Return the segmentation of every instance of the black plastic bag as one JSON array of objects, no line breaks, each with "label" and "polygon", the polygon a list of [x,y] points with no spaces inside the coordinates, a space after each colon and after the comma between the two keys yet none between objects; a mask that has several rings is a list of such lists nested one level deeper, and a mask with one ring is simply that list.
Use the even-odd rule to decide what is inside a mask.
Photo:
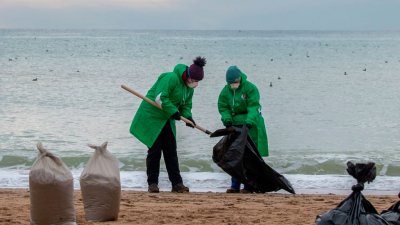
[{"label": "black plastic bag", "polygon": [[239,182],[247,184],[251,186],[255,192],[263,193],[267,192],[276,191],[283,189],[295,195],[295,191],[288,180],[265,163],[258,151],[256,146],[248,135],[248,130],[246,126],[241,127],[243,128],[233,127],[219,130],[212,135],[212,137],[222,135],[226,135],[213,147],[213,161],[232,177],[236,178]]},{"label": "black plastic bag", "polygon": [[[400,225],[400,201],[398,201],[398,202],[392,205],[389,209],[385,210],[382,211],[381,216],[391,224],[394,225]],[[400,198],[400,193],[398,194],[399,198]]]},{"label": "black plastic bag", "polygon": [[347,165],[348,166],[347,170],[350,175],[357,179],[358,183],[352,187],[352,193],[335,208],[321,215],[318,215],[316,219],[316,224],[319,225],[390,225],[386,220],[379,215],[373,205],[365,198],[361,192],[364,188],[364,183],[373,181],[376,175],[376,168],[374,163],[360,164],[353,164],[352,162],[348,162]]}]

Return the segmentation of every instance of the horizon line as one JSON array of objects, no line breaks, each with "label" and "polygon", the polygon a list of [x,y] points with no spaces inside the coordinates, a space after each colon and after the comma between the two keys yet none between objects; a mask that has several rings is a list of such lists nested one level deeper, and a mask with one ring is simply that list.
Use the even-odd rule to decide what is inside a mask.
[{"label": "horizon line", "polygon": [[283,31],[300,31],[305,32],[310,31],[333,32],[399,32],[400,29],[154,29],[132,28],[19,28],[15,27],[15,28],[0,27],[0,30],[56,30],[54,31],[61,30],[90,30],[107,31],[111,31],[115,30],[116,31],[236,31],[240,32],[245,31]]}]

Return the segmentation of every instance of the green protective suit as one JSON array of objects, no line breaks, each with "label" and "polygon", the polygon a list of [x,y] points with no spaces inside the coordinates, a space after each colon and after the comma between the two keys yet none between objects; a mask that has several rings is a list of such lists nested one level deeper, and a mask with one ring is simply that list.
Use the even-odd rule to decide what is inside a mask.
[{"label": "green protective suit", "polygon": [[150,99],[155,101],[161,105],[163,110],[161,110],[145,101],[142,102],[132,121],[130,128],[130,133],[134,135],[135,137],[149,148],[153,145],[166,123],[169,122],[176,138],[176,133],[175,120],[169,118],[178,111],[179,111],[184,118],[192,118],[191,110],[192,106],[192,98],[194,90],[193,88],[187,87],[182,78],[182,75],[187,68],[187,66],[182,64],[177,64],[172,72],[169,72],[161,74],[156,82],[150,89],[146,95]]},{"label": "green protective suit", "polygon": [[218,110],[221,115],[221,119],[224,125],[230,124],[235,125],[251,124],[251,128],[249,132],[250,137],[256,145],[261,156],[268,156],[268,140],[264,120],[261,114],[261,106],[259,102],[260,98],[259,91],[255,85],[247,80],[247,76],[243,73],[241,73],[241,82],[239,87],[235,90],[231,88],[229,84],[224,87],[221,92],[218,99]]}]

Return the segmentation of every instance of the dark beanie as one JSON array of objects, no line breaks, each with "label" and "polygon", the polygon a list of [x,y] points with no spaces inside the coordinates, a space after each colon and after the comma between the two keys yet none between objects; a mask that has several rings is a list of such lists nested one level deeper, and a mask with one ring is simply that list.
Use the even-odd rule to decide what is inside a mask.
[{"label": "dark beanie", "polygon": [[193,60],[193,64],[188,68],[189,75],[188,77],[195,80],[202,80],[204,76],[204,72],[203,67],[204,67],[206,63],[206,59],[199,56]]},{"label": "dark beanie", "polygon": [[237,80],[241,75],[241,72],[239,68],[236,66],[231,66],[227,69],[226,74],[226,80],[228,84],[234,83],[236,79]]}]

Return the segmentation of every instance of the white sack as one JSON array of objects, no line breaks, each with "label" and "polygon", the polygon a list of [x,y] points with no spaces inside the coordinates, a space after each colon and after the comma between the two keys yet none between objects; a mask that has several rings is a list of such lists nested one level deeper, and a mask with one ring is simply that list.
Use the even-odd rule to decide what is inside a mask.
[{"label": "white sack", "polygon": [[118,219],[120,203],[121,187],[120,177],[119,162],[106,148],[107,146],[107,141],[100,146],[90,145],[88,146],[96,150],[89,160],[80,177],[80,183],[84,206],[86,220],[91,221],[113,221]]},{"label": "white sack", "polygon": [[43,148],[42,144],[40,142],[36,145],[39,151],[38,156],[31,168],[29,176],[30,200],[30,212],[31,216],[30,225],[76,225],[76,221],[73,194],[73,177],[70,171],[64,163],[57,157]]}]

